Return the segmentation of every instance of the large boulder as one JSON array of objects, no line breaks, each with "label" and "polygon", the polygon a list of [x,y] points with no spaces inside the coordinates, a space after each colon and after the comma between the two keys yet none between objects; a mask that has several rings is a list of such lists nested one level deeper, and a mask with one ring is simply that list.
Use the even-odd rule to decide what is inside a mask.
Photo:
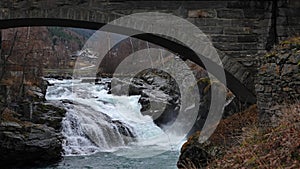
[{"label": "large boulder", "polygon": [[48,164],[59,161],[62,156],[62,142],[63,138],[62,134],[52,127],[48,126],[44,124],[37,124],[27,121],[23,121],[19,120],[20,115],[8,109],[6,109],[2,114],[0,125],[0,159],[1,167],[14,167],[38,165],[43,165]]},{"label": "large boulder", "polygon": [[181,100],[180,99],[180,90],[178,85],[173,77],[167,73],[161,70],[151,69],[146,69],[135,76],[132,81],[132,84],[129,89],[129,95],[142,95],[139,101],[142,106],[141,110],[142,114],[151,116],[156,124],[160,127],[172,124],[176,119],[179,112]]},{"label": "large boulder", "polygon": [[202,168],[208,165],[211,160],[223,154],[222,148],[220,145],[216,145],[209,141],[202,143],[199,142],[200,131],[197,132],[190,136],[186,143],[182,146],[181,151],[181,153],[179,159],[177,163],[177,167],[181,169],[182,168],[191,168],[189,167],[198,168]]},{"label": "large boulder", "polygon": [[34,104],[33,110],[31,122],[38,124],[43,124],[53,128],[57,131],[61,131],[62,128],[61,123],[62,121],[65,116],[66,110],[53,105],[50,103],[39,103],[35,105]]},{"label": "large boulder", "polygon": [[1,112],[0,117],[0,161],[1,167],[5,168],[42,165],[47,165],[59,161],[62,157],[63,150],[62,147],[63,136],[61,133],[61,123],[66,112],[64,109],[45,102],[45,96],[48,83],[41,79],[37,84],[28,84],[24,85],[25,92],[23,96],[12,99],[6,104],[0,104],[0,108]]},{"label": "large boulder", "polygon": [[[139,102],[141,105],[141,111],[143,115],[147,115],[151,116],[156,124],[160,127],[172,124],[176,119],[180,109],[181,103],[181,96],[179,86],[176,82],[174,78],[167,73],[161,70],[153,69],[147,69],[140,72],[131,79],[127,78],[113,78],[111,84],[111,88],[110,93],[117,95],[141,95]],[[211,99],[211,95],[210,86],[211,82],[209,78],[206,70],[191,62],[188,62],[188,65],[192,70],[197,82],[200,98],[198,114],[197,118],[192,128],[188,134],[188,137],[195,132],[201,130],[206,120],[210,107]],[[236,99],[232,93],[228,89],[226,100],[228,104],[225,109],[223,116],[225,118],[235,113],[240,111],[240,101]],[[222,87],[222,85],[218,85]]]},{"label": "large boulder", "polygon": [[180,107],[180,91],[178,85],[174,79],[167,73],[163,71],[154,69],[147,69],[137,74],[130,82],[115,78],[111,81],[111,93],[117,95],[141,95],[139,102],[141,105],[141,111],[143,115],[147,115],[151,116],[157,126],[158,125],[160,127],[172,124],[175,120],[178,114]]}]

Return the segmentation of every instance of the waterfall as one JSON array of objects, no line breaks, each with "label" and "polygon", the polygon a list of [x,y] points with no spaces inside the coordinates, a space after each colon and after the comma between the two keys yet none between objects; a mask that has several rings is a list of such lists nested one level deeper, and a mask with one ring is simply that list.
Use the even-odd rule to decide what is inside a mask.
[{"label": "waterfall", "polygon": [[81,155],[86,154],[90,154],[99,151],[111,151],[118,147],[123,147],[134,140],[134,136],[129,126],[126,126],[126,124],[122,124],[125,129],[125,133],[121,133],[120,127],[112,121],[109,117],[102,113],[94,110],[82,104],[78,103],[64,103],[64,105],[68,110],[65,118],[63,121],[63,134],[66,139],[64,143],[65,151],[65,155],[79,154]]},{"label": "waterfall", "polygon": [[[150,139],[165,134],[158,126],[156,126],[150,116],[143,116],[140,111],[141,106],[138,102],[140,96],[117,96],[108,94],[105,85],[97,85],[90,83],[83,83],[79,80],[65,80],[61,81],[48,79],[49,82],[54,85],[48,87],[46,98],[49,101],[60,101],[66,109],[67,111],[66,115],[62,123],[63,128],[62,133],[65,138],[63,145],[65,155],[87,155],[99,152],[111,152],[116,151],[121,148],[126,148],[135,145],[140,145],[155,144],[155,141]],[[164,140],[163,144],[167,144]]]}]

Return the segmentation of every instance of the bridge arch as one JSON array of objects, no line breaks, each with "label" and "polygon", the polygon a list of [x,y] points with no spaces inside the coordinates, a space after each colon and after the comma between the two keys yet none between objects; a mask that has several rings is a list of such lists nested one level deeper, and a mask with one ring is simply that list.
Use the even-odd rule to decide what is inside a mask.
[{"label": "bridge arch", "polygon": [[[249,103],[252,104],[256,102],[256,98],[249,86],[252,82],[247,79],[251,74],[239,63],[233,61],[227,56],[224,53],[220,52],[220,58],[223,62],[226,79],[227,87],[236,95],[238,99],[245,103]],[[132,36],[135,38],[146,41],[150,42],[157,45],[165,48],[178,55],[183,56],[183,60],[187,59],[197,64],[205,69],[203,62],[209,63],[215,67],[210,73],[218,79],[218,72],[222,71],[223,68],[219,66],[215,63],[207,58],[196,53],[188,47],[166,38],[156,35],[148,33],[140,32],[140,34]],[[21,18],[19,19],[12,19],[0,20],[0,29],[28,26],[52,26],[73,27],[98,30],[106,24],[102,23],[86,21],[66,19],[42,18]],[[137,31],[123,27],[115,26],[111,26],[112,29],[107,31],[114,33],[126,35],[126,32]]]},{"label": "bridge arch", "polygon": [[282,0],[275,1],[271,0],[258,1],[244,0],[246,1],[234,0],[230,0],[226,1],[222,0],[206,0],[196,1],[192,0],[178,1],[138,1],[134,0],[130,1],[118,0],[76,0],[72,1],[66,0],[15,1],[9,0],[4,0],[0,2],[0,20],[2,29],[11,27],[22,26],[54,25],[59,26],[67,25],[71,27],[81,27],[91,29],[97,29],[103,25],[123,16],[140,12],[154,12],[171,13],[186,19],[197,26],[205,33],[209,35],[215,47],[220,50],[222,62],[225,68],[226,78],[229,84],[235,77],[240,82],[233,85],[239,88],[244,86],[249,92],[245,92],[245,97],[255,103],[254,77],[256,73],[256,66],[257,58],[252,56],[266,51],[267,47],[271,45],[277,40],[281,40],[299,31],[299,17],[298,13],[299,3]]}]

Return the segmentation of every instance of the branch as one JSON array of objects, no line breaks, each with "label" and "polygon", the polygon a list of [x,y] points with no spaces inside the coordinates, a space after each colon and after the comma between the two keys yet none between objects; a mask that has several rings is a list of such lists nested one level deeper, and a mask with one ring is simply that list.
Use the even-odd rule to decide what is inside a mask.
[{"label": "branch", "polygon": [[0,78],[0,82],[2,80],[5,74],[6,66],[6,64],[9,58],[12,54],[15,44],[17,37],[18,31],[16,31],[14,35],[14,36],[11,47],[10,48],[9,52],[7,57],[3,56],[3,63],[2,70]]}]

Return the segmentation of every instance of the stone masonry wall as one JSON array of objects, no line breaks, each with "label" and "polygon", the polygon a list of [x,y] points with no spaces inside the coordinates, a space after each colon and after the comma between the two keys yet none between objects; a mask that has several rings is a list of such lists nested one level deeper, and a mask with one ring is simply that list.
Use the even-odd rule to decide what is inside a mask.
[{"label": "stone masonry wall", "polygon": [[254,80],[253,78],[256,73],[255,61],[254,54],[265,52],[265,49],[271,24],[272,8],[272,2],[268,1],[222,1],[214,2],[210,1],[202,4],[186,7],[188,9],[187,14],[188,20],[195,24],[197,26],[206,34],[207,34],[212,41],[214,46],[219,50],[223,52],[227,57],[223,58],[222,61],[226,70],[233,74],[237,78],[238,76],[243,83],[250,91],[254,91]]},{"label": "stone masonry wall", "polygon": [[279,117],[281,113],[281,106],[288,104],[294,103],[300,100],[300,37],[294,38],[283,41],[280,45],[265,55],[260,57],[261,65],[258,70],[256,81],[257,102],[260,113],[260,120],[262,125],[276,125],[276,117]]},{"label": "stone masonry wall", "polygon": [[300,50],[300,38],[295,38],[287,39],[287,37],[295,37],[300,35],[300,1],[295,1],[282,0],[277,2],[277,10],[275,14],[276,18],[275,25],[275,34],[272,35],[279,44],[276,48],[264,55],[259,55],[257,62],[259,64],[257,76],[255,80],[256,85],[255,86],[256,89],[257,103],[260,113],[260,117],[261,125],[272,125],[276,124],[276,117],[280,116],[281,112],[281,107],[285,104],[294,103],[300,100]]},{"label": "stone masonry wall", "polygon": [[294,0],[295,1],[291,0],[287,1],[279,1],[278,4],[278,10],[276,26],[277,35],[279,40],[280,41],[284,40],[286,37],[290,37],[295,35],[296,34],[300,35],[300,1]]}]

